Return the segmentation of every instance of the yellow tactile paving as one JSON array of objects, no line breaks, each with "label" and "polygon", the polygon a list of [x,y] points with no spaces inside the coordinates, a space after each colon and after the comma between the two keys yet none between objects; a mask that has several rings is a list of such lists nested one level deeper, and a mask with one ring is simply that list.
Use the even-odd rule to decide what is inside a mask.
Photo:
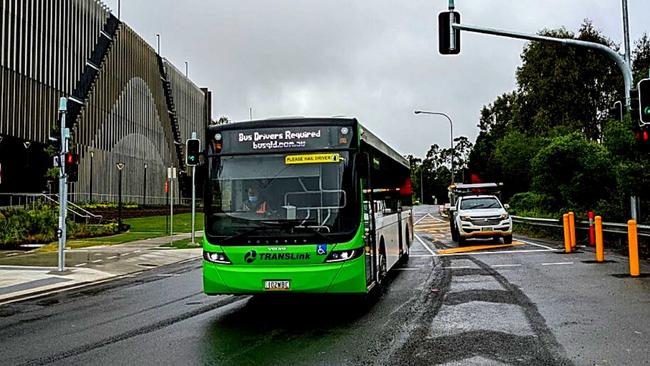
[{"label": "yellow tactile paving", "polygon": [[437,254],[451,254],[468,252],[472,252],[490,249],[506,248],[524,245],[524,243],[518,242],[514,242],[511,244],[485,245],[481,245],[467,246],[454,248],[444,249],[440,249],[436,250]]}]

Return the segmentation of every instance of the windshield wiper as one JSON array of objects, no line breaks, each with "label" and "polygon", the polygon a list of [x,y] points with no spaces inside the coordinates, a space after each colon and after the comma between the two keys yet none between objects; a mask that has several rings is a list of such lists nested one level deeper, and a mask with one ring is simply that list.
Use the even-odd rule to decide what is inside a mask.
[{"label": "windshield wiper", "polygon": [[331,239],[312,227],[304,226],[304,224],[314,224],[317,222],[311,221],[306,221],[302,219],[296,219],[294,220],[288,220],[266,221],[261,221],[261,223],[265,225],[274,226],[282,228],[290,228],[294,230],[303,230],[307,231],[322,240],[326,243],[333,243],[332,239]]}]

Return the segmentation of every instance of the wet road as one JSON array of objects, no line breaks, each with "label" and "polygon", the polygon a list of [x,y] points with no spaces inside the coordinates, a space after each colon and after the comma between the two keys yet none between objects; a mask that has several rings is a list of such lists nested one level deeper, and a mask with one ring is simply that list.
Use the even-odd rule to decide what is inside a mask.
[{"label": "wet road", "polygon": [[416,209],[418,239],[413,246],[410,261],[393,272],[381,296],[369,302],[357,297],[207,297],[202,294],[200,261],[159,268],[137,276],[81,291],[0,307],[0,364],[23,365],[55,364],[66,365],[179,365],[437,365],[645,365],[650,351],[650,278],[633,279],[614,276],[624,273],[626,264],[622,259],[599,266],[582,262],[591,258],[589,253],[562,255],[538,243],[520,241],[510,248],[438,255],[436,249],[455,246],[449,240],[447,225],[433,215],[425,215],[427,206]]}]

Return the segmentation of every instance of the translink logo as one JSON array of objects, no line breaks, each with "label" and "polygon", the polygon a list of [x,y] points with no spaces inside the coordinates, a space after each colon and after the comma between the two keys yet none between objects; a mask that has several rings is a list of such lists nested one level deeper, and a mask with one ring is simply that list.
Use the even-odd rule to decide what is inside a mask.
[{"label": "translink logo", "polygon": [[251,250],[245,254],[244,259],[246,263],[251,263],[255,261],[257,254],[255,250]]}]

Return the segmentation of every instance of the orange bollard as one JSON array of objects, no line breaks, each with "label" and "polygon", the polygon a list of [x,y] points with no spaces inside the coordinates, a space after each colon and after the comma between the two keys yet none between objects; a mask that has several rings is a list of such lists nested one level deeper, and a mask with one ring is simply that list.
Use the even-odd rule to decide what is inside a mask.
[{"label": "orange bollard", "polygon": [[604,252],[602,224],[602,216],[595,216],[595,234],[596,256],[596,262],[604,262]]},{"label": "orange bollard", "polygon": [[565,253],[571,253],[572,251],[570,235],[569,219],[569,215],[564,213],[563,218],[564,239],[565,251]]},{"label": "orange bollard", "polygon": [[576,245],[576,241],[575,220],[575,216],[574,212],[570,212],[568,213],[569,217],[569,226],[570,232],[571,244],[572,250],[575,249]]},{"label": "orange bollard", "polygon": [[639,259],[638,252],[637,224],[635,220],[628,220],[628,229],[629,251],[630,274],[632,277],[636,277],[640,275]]}]

